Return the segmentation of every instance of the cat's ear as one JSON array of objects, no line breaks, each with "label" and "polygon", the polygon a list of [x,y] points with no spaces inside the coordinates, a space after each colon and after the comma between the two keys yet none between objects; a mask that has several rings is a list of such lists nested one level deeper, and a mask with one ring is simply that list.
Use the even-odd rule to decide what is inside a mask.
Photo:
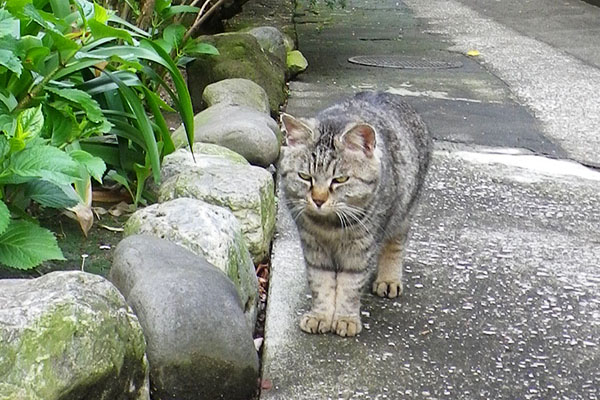
[{"label": "cat's ear", "polygon": [[360,123],[352,126],[345,132],[341,135],[340,140],[342,144],[348,148],[355,150],[361,150],[368,157],[372,157],[375,149],[376,141],[376,136],[375,129],[369,124]]},{"label": "cat's ear", "polygon": [[288,146],[300,145],[304,145],[309,144],[313,139],[312,129],[303,122],[296,118],[286,113],[282,113],[281,118],[282,126],[284,127],[287,134],[286,137],[286,142]]}]

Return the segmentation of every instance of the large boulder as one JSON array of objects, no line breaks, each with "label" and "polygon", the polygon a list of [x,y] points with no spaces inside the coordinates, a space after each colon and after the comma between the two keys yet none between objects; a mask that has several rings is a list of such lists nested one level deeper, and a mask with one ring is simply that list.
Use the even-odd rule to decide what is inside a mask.
[{"label": "large boulder", "polygon": [[[252,164],[267,166],[275,162],[279,154],[281,137],[281,133],[276,122],[266,114],[247,107],[222,104],[217,104],[195,115],[194,120],[195,132],[193,141],[216,144],[225,147],[241,155]],[[180,127],[172,135],[174,143],[179,147],[186,142],[184,128]]]},{"label": "large boulder", "polygon": [[35,279],[0,280],[0,399],[23,400],[148,400],[147,363],[145,356],[146,346],[141,326],[122,296],[113,285],[102,277],[77,271],[51,273]]},{"label": "large boulder", "polygon": [[230,78],[206,86],[202,95],[203,100],[208,107],[217,104],[240,105],[268,114],[270,113],[269,100],[267,93],[263,88],[252,81],[247,79],[237,78]]},{"label": "large boulder", "polygon": [[224,147],[208,143],[203,143],[199,142],[194,145],[194,155],[186,148],[181,148],[166,156],[163,160],[161,167],[161,182],[165,182],[172,177],[195,168],[220,167],[226,167],[233,164],[240,165],[249,165],[249,163],[240,155]]},{"label": "large boulder", "polygon": [[286,54],[287,52],[285,35],[275,27],[269,26],[261,26],[250,29],[248,33],[255,37],[263,50],[271,54],[278,59],[281,63],[285,64],[286,60]]},{"label": "large boulder", "polygon": [[182,197],[199,199],[208,203],[228,208],[236,217],[240,223],[244,239],[255,263],[262,261],[268,256],[271,240],[274,232],[276,208],[275,204],[273,179],[270,173],[263,168],[232,163],[227,165],[204,160],[202,156],[197,155],[195,165],[190,162],[191,154],[179,150],[165,158],[168,167],[173,157],[186,165],[182,172],[165,180],[159,189],[159,201],[163,202]]},{"label": "large boulder", "polygon": [[195,110],[202,110],[205,106],[201,97],[206,85],[230,78],[242,78],[251,80],[263,88],[268,94],[271,113],[275,115],[285,100],[286,95],[285,88],[285,61],[281,62],[278,58],[267,52],[263,51],[257,39],[251,34],[234,32],[200,37],[200,41],[214,45],[221,54],[217,56],[202,56],[187,65],[188,79],[188,84]]},{"label": "large boulder", "polygon": [[136,235],[125,238],[116,248],[109,279],[121,290],[138,316],[147,340],[147,354],[150,366],[150,379],[153,400],[172,399],[185,400],[208,399],[248,400],[255,391],[258,374],[258,357],[253,343],[252,334],[253,329],[245,318],[240,300],[235,287],[225,274],[207,262],[204,258],[168,241],[150,236]]},{"label": "large boulder", "polygon": [[124,235],[145,234],[166,239],[184,247],[196,254],[204,257],[213,265],[225,273],[234,283],[244,307],[244,311],[251,326],[255,323],[257,312],[258,290],[258,283],[253,262],[242,235],[239,222],[229,210],[206,203],[200,200],[188,198],[179,198],[163,203],[155,204],[145,208],[137,210],[129,219],[124,227]]}]

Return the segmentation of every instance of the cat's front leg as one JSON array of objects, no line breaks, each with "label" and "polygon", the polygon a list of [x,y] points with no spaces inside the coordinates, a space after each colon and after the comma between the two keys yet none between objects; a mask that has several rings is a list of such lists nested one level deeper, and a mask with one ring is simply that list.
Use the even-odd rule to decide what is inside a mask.
[{"label": "cat's front leg", "polygon": [[332,330],[337,334],[343,337],[350,336],[354,336],[361,332],[362,328],[360,317],[360,297],[362,289],[368,277],[368,273],[364,270],[359,271],[341,271],[337,273],[336,279],[337,283],[335,301],[335,314],[333,319]]},{"label": "cat's front leg", "polygon": [[307,267],[308,280],[312,295],[312,305],[311,310],[303,315],[300,322],[300,328],[307,333],[325,333],[331,330],[335,308],[336,282],[336,273],[332,270],[323,269],[310,266],[310,263]]}]

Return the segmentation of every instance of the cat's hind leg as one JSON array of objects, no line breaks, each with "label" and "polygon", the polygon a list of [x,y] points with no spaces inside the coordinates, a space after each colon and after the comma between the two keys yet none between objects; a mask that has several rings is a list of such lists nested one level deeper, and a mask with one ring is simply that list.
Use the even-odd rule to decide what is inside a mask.
[{"label": "cat's hind leg", "polygon": [[402,280],[403,264],[403,256],[406,239],[406,234],[403,234],[386,241],[383,246],[379,257],[377,273],[375,281],[373,282],[372,291],[380,297],[394,298],[401,295],[403,288]]}]

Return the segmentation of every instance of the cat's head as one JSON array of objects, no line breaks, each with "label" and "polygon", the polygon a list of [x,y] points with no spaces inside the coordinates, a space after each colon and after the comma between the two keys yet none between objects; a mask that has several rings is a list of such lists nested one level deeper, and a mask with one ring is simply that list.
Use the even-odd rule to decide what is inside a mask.
[{"label": "cat's head", "polygon": [[282,148],[280,170],[288,200],[293,214],[297,216],[303,213],[314,219],[324,219],[344,225],[350,225],[357,221],[373,198],[380,178],[380,153],[377,147],[377,137],[374,127],[361,121],[301,120],[283,113],[281,120],[286,133],[286,145]]}]

